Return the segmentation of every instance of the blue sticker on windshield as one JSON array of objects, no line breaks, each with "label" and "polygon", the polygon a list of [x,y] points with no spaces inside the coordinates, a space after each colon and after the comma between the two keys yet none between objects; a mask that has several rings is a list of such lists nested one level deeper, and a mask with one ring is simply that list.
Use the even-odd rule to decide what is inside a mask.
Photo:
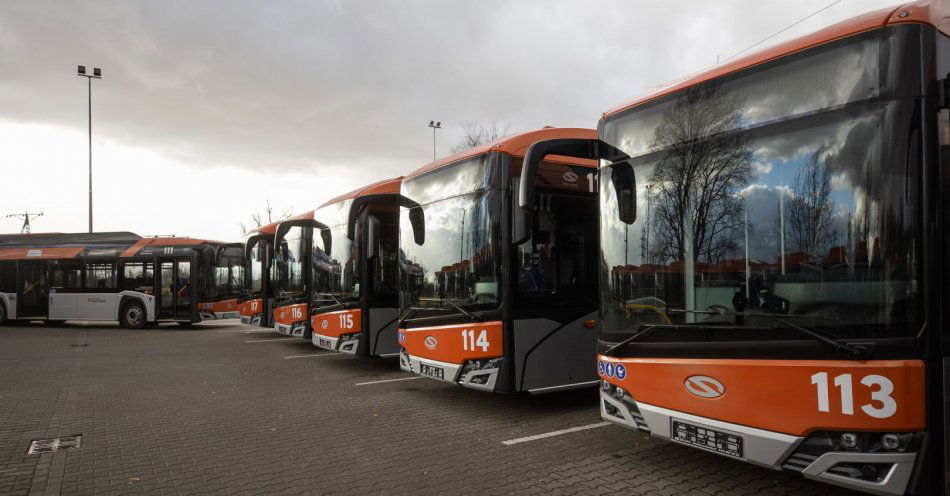
[{"label": "blue sticker on windshield", "polygon": [[621,380],[625,378],[626,374],[625,366],[622,364],[618,364],[616,367],[616,377]]},{"label": "blue sticker on windshield", "polygon": [[599,360],[598,363],[598,371],[599,375],[604,375],[605,373],[605,363],[603,360]]},{"label": "blue sticker on windshield", "polygon": [[403,332],[399,332],[398,335],[398,341],[401,343],[405,343],[406,341],[406,334]]},{"label": "blue sticker on windshield", "polygon": [[606,373],[608,377],[613,377],[614,375],[614,364],[611,362],[607,362],[606,367]]}]

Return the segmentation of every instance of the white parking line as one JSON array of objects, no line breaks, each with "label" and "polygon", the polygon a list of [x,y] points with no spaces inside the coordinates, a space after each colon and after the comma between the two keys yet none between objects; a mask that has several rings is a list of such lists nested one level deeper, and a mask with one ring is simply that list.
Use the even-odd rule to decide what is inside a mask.
[{"label": "white parking line", "polygon": [[384,383],[401,381],[419,379],[423,379],[427,377],[421,376],[414,376],[412,377],[401,378],[395,379],[391,379],[374,381],[358,383],[354,385],[359,386],[377,384]]},{"label": "white parking line", "polygon": [[293,340],[293,338],[287,337],[283,338],[274,338],[258,340],[249,340],[243,342],[245,343],[250,343],[271,342]]},{"label": "white parking line", "polygon": [[334,352],[330,352],[328,353],[317,353],[302,355],[296,355],[282,357],[285,359],[304,358],[326,356],[338,356],[342,354]]},{"label": "white parking line", "polygon": [[603,427],[611,424],[608,422],[601,422],[597,423],[591,424],[565,429],[559,430],[541,434],[504,441],[501,444],[508,445],[512,445],[565,434],[591,429]]}]

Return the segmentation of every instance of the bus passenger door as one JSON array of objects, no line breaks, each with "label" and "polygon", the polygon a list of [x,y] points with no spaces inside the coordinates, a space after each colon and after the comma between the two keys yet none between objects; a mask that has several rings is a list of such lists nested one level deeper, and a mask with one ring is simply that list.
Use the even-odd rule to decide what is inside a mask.
[{"label": "bus passenger door", "polygon": [[158,274],[158,289],[156,292],[158,301],[157,310],[157,319],[172,319],[174,316],[174,296],[175,292],[174,275],[175,269],[174,262],[170,260],[160,260]]},{"label": "bus passenger door", "polygon": [[159,263],[158,314],[159,319],[186,321],[192,321],[193,300],[192,295],[193,291],[191,281],[191,260],[182,258],[174,259],[160,259]]},{"label": "bus passenger door", "polygon": [[192,295],[193,291],[191,273],[191,260],[180,259],[176,261],[175,286],[175,312],[174,319],[182,321],[192,321],[192,310],[194,306]]},{"label": "bus passenger door", "polygon": [[46,318],[48,309],[48,293],[47,266],[46,262],[22,262],[19,267],[17,310],[17,314],[19,318],[39,317]]}]

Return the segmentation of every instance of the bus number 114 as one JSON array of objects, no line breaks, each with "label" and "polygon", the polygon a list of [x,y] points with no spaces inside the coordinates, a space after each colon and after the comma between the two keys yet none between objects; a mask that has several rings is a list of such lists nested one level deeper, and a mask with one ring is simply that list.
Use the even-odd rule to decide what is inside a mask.
[{"label": "bus number 114", "polygon": [[476,346],[480,347],[482,352],[487,352],[489,347],[489,342],[487,338],[487,330],[481,330],[476,337],[476,330],[462,330],[461,333],[463,340],[463,351],[476,351]]}]

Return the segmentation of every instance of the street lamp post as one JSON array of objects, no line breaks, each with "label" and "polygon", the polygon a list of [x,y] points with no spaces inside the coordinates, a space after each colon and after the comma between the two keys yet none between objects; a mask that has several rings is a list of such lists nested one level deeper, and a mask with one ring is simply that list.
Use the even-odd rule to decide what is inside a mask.
[{"label": "street lamp post", "polygon": [[93,68],[93,74],[90,75],[86,73],[86,67],[80,64],[76,75],[87,78],[88,86],[88,188],[89,200],[88,205],[89,209],[88,216],[88,229],[89,233],[93,233],[93,214],[92,179],[92,153],[91,110],[91,79],[101,79],[101,68]]},{"label": "street lamp post", "polygon": [[441,128],[441,122],[431,121],[427,126],[433,129],[433,161],[437,160],[436,159],[436,130]]}]

